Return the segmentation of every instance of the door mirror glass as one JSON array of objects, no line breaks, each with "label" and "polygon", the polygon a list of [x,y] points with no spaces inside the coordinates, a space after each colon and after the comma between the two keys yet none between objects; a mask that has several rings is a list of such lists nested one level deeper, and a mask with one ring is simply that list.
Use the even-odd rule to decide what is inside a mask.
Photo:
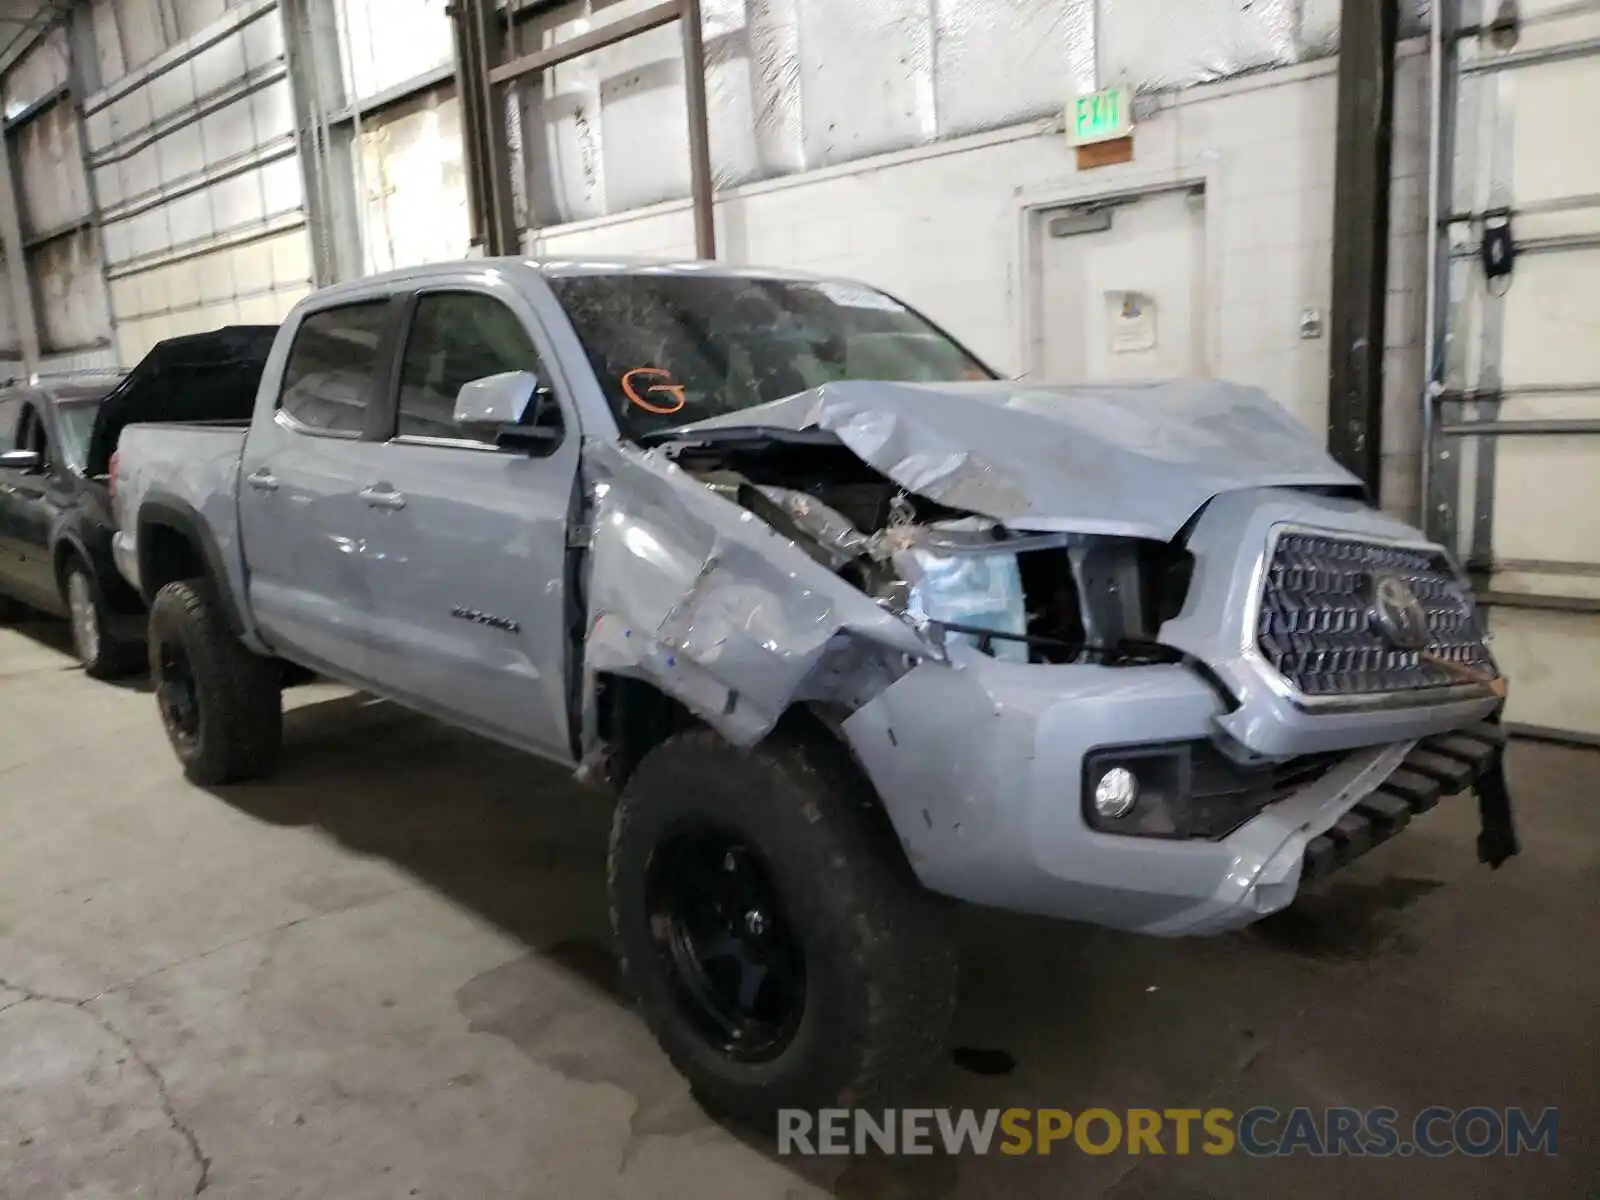
[{"label": "door mirror glass", "polygon": [[37,450],[11,450],[0,454],[0,469],[11,470],[31,474],[39,473],[43,470],[44,458]]}]

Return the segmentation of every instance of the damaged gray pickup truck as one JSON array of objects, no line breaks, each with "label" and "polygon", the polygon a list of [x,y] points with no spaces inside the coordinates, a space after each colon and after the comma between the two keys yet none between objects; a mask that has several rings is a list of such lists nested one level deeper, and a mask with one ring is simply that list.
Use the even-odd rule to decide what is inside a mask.
[{"label": "damaged gray pickup truck", "polygon": [[1003,381],[937,327],[889,296],[852,282],[707,265],[479,260],[382,276],[317,292],[293,310],[274,343],[248,425],[130,426],[115,466],[118,564],[151,604],[150,658],[164,725],[190,779],[214,786],[267,772],[278,752],[286,672],[316,671],[559,762],[619,791],[608,865],[613,929],[626,977],[664,1048],[708,1104],[744,1116],[855,1101],[915,1075],[940,1048],[955,1001],[943,896],[1163,936],[1223,932],[1285,907],[1302,887],[1399,831],[1417,813],[1477,785],[1484,822],[1480,856],[1496,865],[1515,851],[1497,721],[1505,693],[1465,581],[1444,550],[1374,508],[1303,427],[1258,391],[1211,381],[1057,388]]}]

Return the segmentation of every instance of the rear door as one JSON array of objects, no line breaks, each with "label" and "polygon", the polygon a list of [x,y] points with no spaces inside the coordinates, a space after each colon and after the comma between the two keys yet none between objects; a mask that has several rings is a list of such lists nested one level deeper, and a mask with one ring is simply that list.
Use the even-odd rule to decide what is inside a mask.
[{"label": "rear door", "polygon": [[357,494],[376,470],[380,451],[373,420],[396,307],[385,294],[303,313],[294,332],[275,406],[258,406],[240,463],[239,513],[251,609],[265,641],[280,655],[353,682],[365,682],[370,659],[372,605],[368,581],[367,536],[373,511]]},{"label": "rear door", "polygon": [[393,435],[361,481],[376,514],[366,556],[381,647],[373,665],[379,690],[558,759],[570,757],[566,694],[568,631],[564,612],[568,521],[578,465],[579,442],[577,421],[557,379],[553,381],[563,412],[564,438],[550,453],[535,457],[464,438],[452,421],[456,394],[469,381],[509,371],[532,371],[549,380],[550,346],[532,310],[516,291],[477,272],[418,293],[408,316],[394,403]]}]

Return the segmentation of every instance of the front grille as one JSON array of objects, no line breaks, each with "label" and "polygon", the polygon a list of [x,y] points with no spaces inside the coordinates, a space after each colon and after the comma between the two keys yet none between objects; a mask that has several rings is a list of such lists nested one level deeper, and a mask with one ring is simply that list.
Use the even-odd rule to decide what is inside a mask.
[{"label": "front grille", "polygon": [[1427,626],[1425,653],[1491,678],[1495,673],[1471,598],[1442,551],[1352,540],[1312,533],[1286,532],[1278,538],[1264,583],[1256,634],[1259,651],[1289,684],[1308,697],[1358,696],[1448,686],[1462,681],[1437,663],[1425,661],[1422,651],[1397,647],[1376,624],[1373,613],[1374,579],[1391,574],[1404,581],[1422,604]]},{"label": "front grille", "polygon": [[1288,798],[1320,778],[1345,756],[1339,753],[1308,755],[1280,763],[1241,765],[1204,741],[1192,746],[1189,783],[1187,836],[1212,839],[1224,837],[1270,805]]}]

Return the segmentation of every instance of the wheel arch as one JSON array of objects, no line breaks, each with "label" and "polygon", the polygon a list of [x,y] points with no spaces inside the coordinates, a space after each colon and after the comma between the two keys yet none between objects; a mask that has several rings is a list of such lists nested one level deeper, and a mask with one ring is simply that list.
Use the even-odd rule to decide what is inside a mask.
[{"label": "wheel arch", "polygon": [[152,604],[157,593],[167,584],[193,578],[206,578],[211,584],[234,636],[245,636],[247,629],[224,568],[222,554],[206,522],[192,506],[177,497],[158,496],[146,498],[139,508],[136,541],[140,590],[146,606]]},{"label": "wheel arch", "polygon": [[[648,753],[678,733],[697,728],[713,728],[678,700],[661,690],[649,679],[602,672],[595,677],[590,694],[581,773],[620,791]],[[910,859],[890,814],[863,764],[858,759],[827,706],[805,701],[794,701],[757,746],[778,739],[806,742],[839,779],[852,778],[860,784],[859,794],[867,799],[885,848],[909,871]]]}]

